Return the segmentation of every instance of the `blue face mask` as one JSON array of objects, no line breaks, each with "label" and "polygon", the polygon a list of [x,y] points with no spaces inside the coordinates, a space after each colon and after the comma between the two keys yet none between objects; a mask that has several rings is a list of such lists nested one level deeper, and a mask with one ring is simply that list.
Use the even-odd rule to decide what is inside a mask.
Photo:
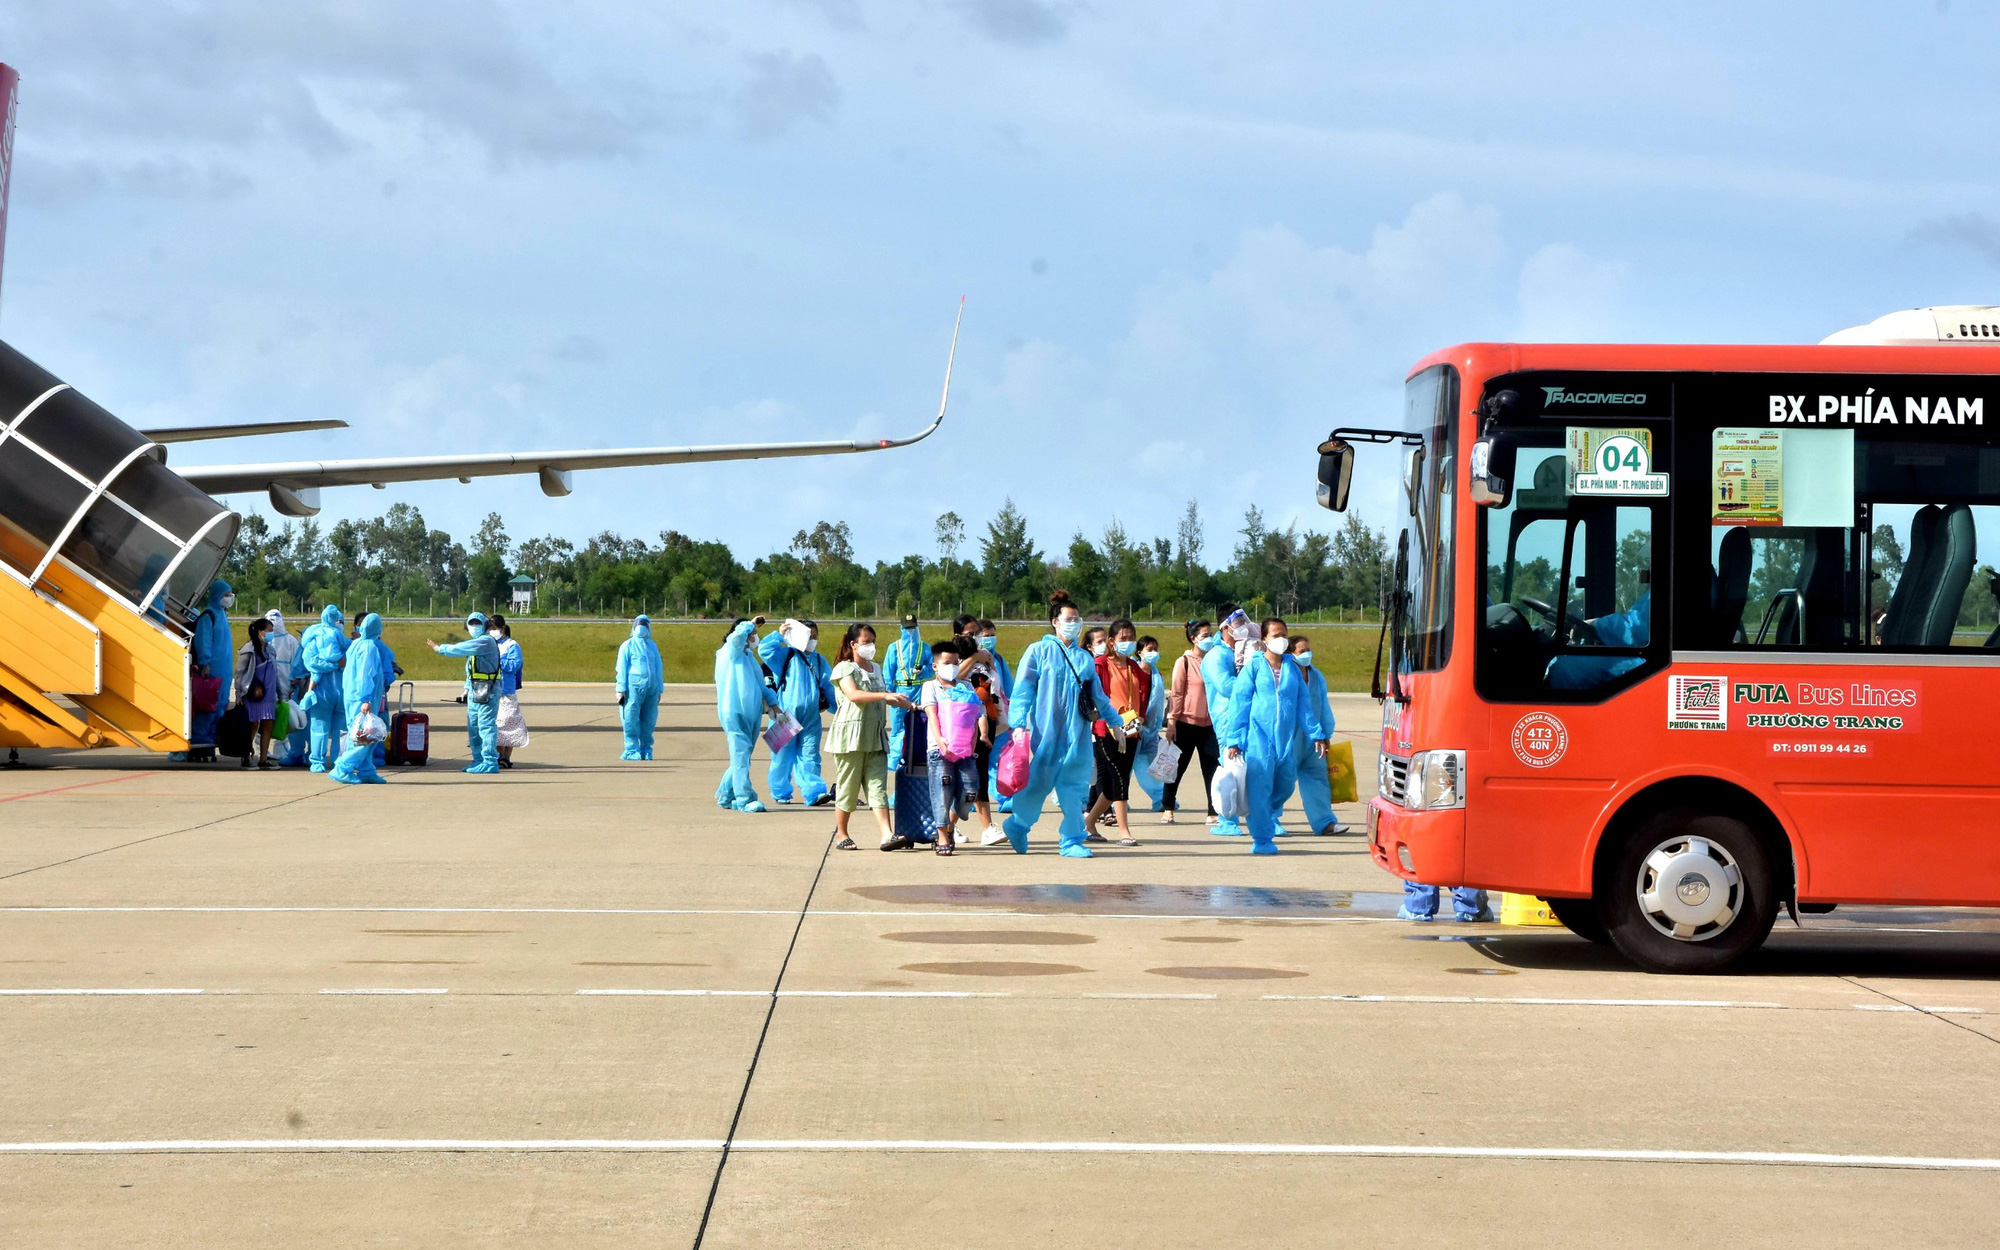
[{"label": "blue face mask", "polygon": [[1114,650],[1121,656],[1131,656],[1136,650],[1136,640],[1124,640],[1114,643]]},{"label": "blue face mask", "polygon": [[1083,629],[1080,618],[1073,618],[1055,622],[1055,631],[1058,637],[1067,643],[1074,643],[1081,635]]},{"label": "blue face mask", "polygon": [[982,651],[991,652],[995,650],[997,643],[997,638],[994,636],[982,636],[977,639],[977,645]]},{"label": "blue face mask", "polygon": [[1157,666],[1158,658],[1158,652],[1149,651],[1141,654],[1140,658],[1142,662],[1150,666]]},{"label": "blue face mask", "polygon": [[1195,644],[1200,651],[1206,653],[1219,644],[1219,638],[1212,634],[1198,640]]},{"label": "blue face mask", "polygon": [[1295,656],[1298,663],[1305,668],[1311,668],[1313,663],[1313,652],[1307,651],[1299,653]]}]

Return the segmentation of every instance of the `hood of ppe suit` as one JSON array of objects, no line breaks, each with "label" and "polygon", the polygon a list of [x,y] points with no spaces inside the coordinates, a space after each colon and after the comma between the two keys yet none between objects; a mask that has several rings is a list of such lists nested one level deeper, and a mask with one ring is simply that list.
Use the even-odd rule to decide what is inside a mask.
[{"label": "hood of ppe suit", "polygon": [[226,582],[219,579],[210,584],[207,606],[220,610],[223,598],[232,593],[232,587]]},{"label": "hood of ppe suit", "polygon": [[211,675],[221,677],[225,683],[223,695],[228,695],[233,675],[233,653],[229,623],[221,600],[231,591],[227,583],[217,580],[210,586],[207,608],[197,620],[190,641],[190,650],[193,661],[209,668]]},{"label": "hood of ppe suit", "polygon": [[838,706],[831,682],[831,669],[824,656],[797,648],[780,632],[773,632],[760,641],[757,648],[760,658],[773,675],[781,678],[779,698],[782,707],[803,722],[816,723],[823,705]]},{"label": "hood of ppe suit", "polygon": [[323,608],[319,618],[321,623],[330,627],[339,625],[345,621],[344,615],[339,607],[330,604]]},{"label": "hood of ppe suit", "polygon": [[1219,725],[1227,715],[1229,699],[1238,671],[1238,662],[1234,650],[1226,645],[1219,645],[1208,651],[1201,661],[1200,670],[1213,721]]},{"label": "hood of ppe suit", "polygon": [[271,627],[269,633],[274,636],[284,635],[287,633],[285,617],[278,609],[273,609],[265,614],[265,619],[270,622]]},{"label": "hood of ppe suit", "polygon": [[360,623],[358,632],[361,639],[368,640],[374,640],[381,638],[383,627],[382,621],[378,614],[370,613]]},{"label": "hood of ppe suit", "polygon": [[375,711],[380,712],[391,672],[387,650],[380,642],[381,622],[377,614],[369,613],[360,623],[360,636],[352,641],[347,653],[342,685],[350,717],[354,714],[363,702],[370,703]]},{"label": "hood of ppe suit", "polygon": [[480,633],[484,633],[486,628],[486,619],[483,613],[474,612],[467,615],[465,624],[468,629]]},{"label": "hood of ppe suit", "polygon": [[649,616],[641,615],[633,619],[630,635],[634,638],[651,638],[651,633]]}]

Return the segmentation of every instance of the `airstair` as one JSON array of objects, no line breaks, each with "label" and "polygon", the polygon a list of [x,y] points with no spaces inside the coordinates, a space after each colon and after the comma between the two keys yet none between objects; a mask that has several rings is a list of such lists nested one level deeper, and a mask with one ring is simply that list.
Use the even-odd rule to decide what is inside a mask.
[{"label": "airstair", "polygon": [[192,708],[188,646],[194,620],[235,537],[240,518],[166,468],[163,449],[5,344],[0,342],[0,748],[141,747],[158,751],[187,750]]}]

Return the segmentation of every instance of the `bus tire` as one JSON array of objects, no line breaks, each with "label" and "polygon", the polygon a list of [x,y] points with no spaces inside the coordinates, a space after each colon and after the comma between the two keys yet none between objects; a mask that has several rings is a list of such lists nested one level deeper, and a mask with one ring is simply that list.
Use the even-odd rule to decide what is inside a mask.
[{"label": "bus tire", "polygon": [[1661,973],[1712,973],[1726,969],[1761,946],[1776,919],[1779,903],[1771,856],[1757,830],[1737,817],[1700,809],[1678,808],[1657,812],[1632,828],[1607,864],[1598,899],[1613,946],[1646,971]]},{"label": "bus tire", "polygon": [[1608,931],[1598,913],[1595,901],[1591,899],[1547,898],[1546,902],[1552,914],[1574,935],[1599,945],[1611,945],[1611,940]]}]

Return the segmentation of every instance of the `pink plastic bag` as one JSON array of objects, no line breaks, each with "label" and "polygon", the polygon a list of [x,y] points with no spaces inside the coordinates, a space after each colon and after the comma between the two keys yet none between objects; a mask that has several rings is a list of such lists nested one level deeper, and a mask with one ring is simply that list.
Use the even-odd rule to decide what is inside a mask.
[{"label": "pink plastic bag", "polygon": [[773,753],[781,751],[801,732],[802,726],[789,712],[782,714],[782,719],[774,719],[762,736],[766,744]]},{"label": "pink plastic bag", "polygon": [[943,758],[949,761],[961,761],[973,757],[976,751],[978,735],[978,723],[985,711],[983,702],[946,700],[936,704],[941,730],[938,748]]},{"label": "pink plastic bag", "polygon": [[1016,737],[1012,737],[1002,749],[998,766],[997,788],[1001,797],[1010,797],[1024,788],[1028,780],[1032,758],[1031,734],[1024,730]]}]

